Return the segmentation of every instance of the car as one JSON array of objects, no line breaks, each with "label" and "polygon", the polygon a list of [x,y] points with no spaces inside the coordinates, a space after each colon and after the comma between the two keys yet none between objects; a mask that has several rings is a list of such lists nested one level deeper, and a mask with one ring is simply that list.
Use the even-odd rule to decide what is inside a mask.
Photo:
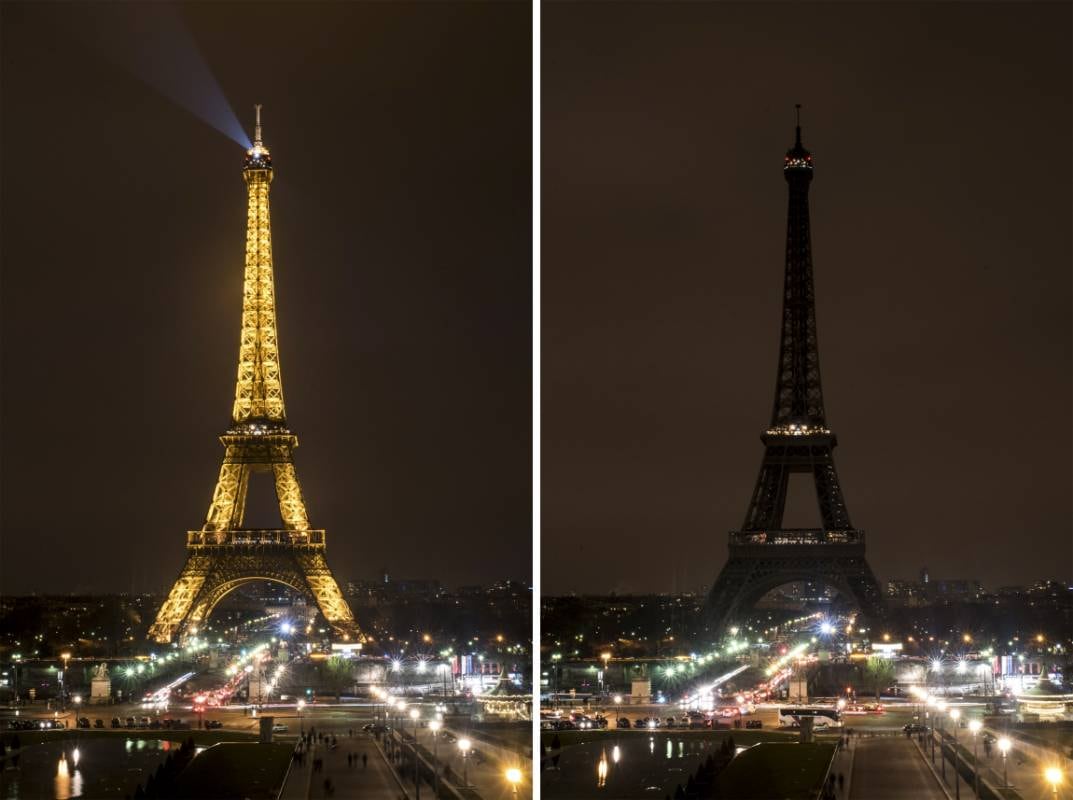
[{"label": "car", "polygon": [[130,716],[125,719],[125,727],[129,729],[130,728],[136,728],[136,719],[132,716]]},{"label": "car", "polygon": [[92,726],[96,729],[101,729],[105,728],[104,721],[100,718],[94,720],[94,725]]},{"label": "car", "polygon": [[117,729],[122,727],[122,721],[117,717],[113,717],[111,721],[111,728]]},{"label": "car", "polygon": [[673,728],[677,727],[677,722],[673,716],[668,716],[665,721],[664,727],[669,728]]},{"label": "car", "polygon": [[82,717],[77,719],[77,727],[81,729],[87,729],[91,727],[91,724],[89,719],[85,717]]},{"label": "car", "polygon": [[206,729],[217,729],[223,727],[223,722],[219,720],[207,720],[204,724]]},{"label": "car", "polygon": [[921,723],[912,722],[905,724],[902,728],[903,732],[909,735],[928,732],[928,726]]},{"label": "car", "polygon": [[272,726],[272,732],[285,732],[289,730],[288,726],[281,723],[277,723]]},{"label": "car", "polygon": [[761,720],[757,719],[747,720],[745,724],[745,728],[750,729],[760,729],[763,725]]},{"label": "car", "polygon": [[616,727],[620,729],[628,729],[632,726],[628,718],[623,717],[617,720]]},{"label": "car", "polygon": [[984,731],[981,736],[983,742],[989,744],[993,744],[998,740],[991,732]]},{"label": "car", "polygon": [[634,720],[633,725],[634,729],[641,729],[647,727],[647,718],[639,718]]},{"label": "car", "polygon": [[137,723],[137,728],[149,728],[151,722],[150,718],[146,716],[142,716]]},{"label": "car", "polygon": [[150,722],[149,727],[151,729],[157,730],[163,728],[161,721],[155,719]]}]

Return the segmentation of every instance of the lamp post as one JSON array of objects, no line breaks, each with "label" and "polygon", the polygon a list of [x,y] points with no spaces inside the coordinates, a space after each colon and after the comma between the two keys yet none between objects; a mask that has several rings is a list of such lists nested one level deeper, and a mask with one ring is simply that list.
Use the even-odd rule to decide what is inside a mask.
[{"label": "lamp post", "polygon": [[439,720],[434,719],[429,721],[429,728],[431,732],[433,741],[433,762],[434,784],[434,796],[439,797],[439,788],[438,749],[438,732],[442,724]]},{"label": "lamp post", "polygon": [[979,765],[977,751],[978,734],[983,724],[977,719],[969,721],[969,728],[973,736],[974,777],[974,792],[977,799],[980,795],[979,780]]},{"label": "lamp post", "polygon": [[960,710],[955,708],[950,711],[950,716],[953,721],[954,745],[954,760],[955,782],[955,796],[956,800],[960,800],[959,762],[958,741],[958,720],[960,716]]},{"label": "lamp post", "polygon": [[65,652],[60,654],[60,656],[63,661],[63,670],[61,678],[61,702],[62,710],[66,711],[66,699],[67,693],[66,674],[69,660],[71,657],[71,652]]},{"label": "lamp post", "polygon": [[299,699],[296,704],[297,710],[300,726],[300,735],[304,736],[304,721],[302,715],[302,711],[305,705],[305,699]]},{"label": "lamp post", "polygon": [[1057,767],[1048,767],[1045,771],[1045,779],[1051,784],[1052,790],[1052,795],[1054,798],[1058,798],[1058,785],[1062,782],[1063,776],[1061,769]]},{"label": "lamp post", "polygon": [[468,754],[471,744],[470,740],[467,738],[463,738],[458,740],[458,747],[461,752],[463,761],[463,768],[464,772],[463,777],[463,788],[468,788]]},{"label": "lamp post", "polygon": [[946,780],[945,775],[945,715],[946,702],[941,700],[937,702],[938,717],[940,724],[940,757],[942,777],[944,784]]},{"label": "lamp post", "polygon": [[74,726],[77,730],[78,724],[78,713],[81,706],[82,700],[82,695],[75,695],[71,698],[74,705],[74,710],[75,724]]},{"label": "lamp post", "polygon": [[1008,789],[1007,755],[1012,743],[1009,738],[1004,736],[999,739],[997,744],[1002,756],[1003,762],[1004,784],[1004,789]]},{"label": "lamp post", "polygon": [[512,796],[517,799],[518,793],[518,785],[522,778],[522,772],[517,768],[510,768],[506,770],[506,777],[512,788]]},{"label": "lamp post", "polygon": [[420,800],[420,776],[417,745],[418,743],[418,721],[420,714],[418,709],[414,708],[410,710],[409,715],[413,722],[414,727],[413,760],[415,791],[415,800]]}]

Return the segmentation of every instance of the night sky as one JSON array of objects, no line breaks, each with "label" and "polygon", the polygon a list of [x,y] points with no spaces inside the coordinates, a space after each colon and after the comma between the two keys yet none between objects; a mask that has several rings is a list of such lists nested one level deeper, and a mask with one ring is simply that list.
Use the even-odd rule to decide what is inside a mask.
[{"label": "night sky", "polygon": [[[839,438],[836,460],[852,522],[866,531],[869,560],[879,578],[915,578],[925,564],[933,577],[976,577],[989,587],[1073,576],[1073,529],[1071,525],[1073,370],[1071,26],[1069,3],[554,4],[544,6],[542,109],[542,425],[542,586],[544,593],[708,589],[726,558],[727,531],[741,526],[763,454],[759,435],[770,419],[778,350],[786,218],[782,157],[793,142],[793,104],[802,102],[804,142],[816,159],[811,208],[820,354],[828,422]],[[792,489],[786,526],[819,521],[811,487]]]},{"label": "night sky", "polygon": [[[264,136],[275,163],[272,210],[282,373],[289,422],[302,444],[294,456],[313,525],[328,531],[328,560],[339,579],[372,579],[381,566],[397,577],[436,577],[449,586],[531,576],[531,10],[525,3],[197,4],[183,8],[176,28],[147,4],[2,4],[2,18],[2,404],[0,592],[165,591],[184,563],[185,530],[201,528],[224,452],[216,437],[229,426],[238,351],[246,215],[241,146],[219,132],[229,113],[211,101],[218,89],[251,135],[254,103],[264,103]],[[269,524],[274,497],[268,483],[252,489],[247,525]],[[196,115],[158,88],[177,78]]]}]

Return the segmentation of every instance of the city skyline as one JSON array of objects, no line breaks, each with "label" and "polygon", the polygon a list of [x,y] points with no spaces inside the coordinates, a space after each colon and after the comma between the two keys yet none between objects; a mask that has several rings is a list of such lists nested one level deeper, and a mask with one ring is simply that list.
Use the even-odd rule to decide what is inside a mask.
[{"label": "city skyline", "polygon": [[[786,205],[781,159],[793,140],[793,105],[801,102],[803,135],[817,163],[811,194],[817,316],[828,421],[839,437],[838,469],[854,524],[868,534],[868,559],[882,581],[914,575],[925,563],[936,576],[977,578],[991,586],[1073,578],[1069,524],[1071,368],[1070,105],[1066,6],[809,6],[786,16],[743,5],[623,6],[609,17],[599,4],[551,5],[545,9],[548,49],[543,60],[544,167],[542,593],[661,591],[712,584],[726,556],[727,532],[741,526],[763,451],[758,438],[768,420],[777,359]],[[791,491],[788,515],[809,497]]]}]

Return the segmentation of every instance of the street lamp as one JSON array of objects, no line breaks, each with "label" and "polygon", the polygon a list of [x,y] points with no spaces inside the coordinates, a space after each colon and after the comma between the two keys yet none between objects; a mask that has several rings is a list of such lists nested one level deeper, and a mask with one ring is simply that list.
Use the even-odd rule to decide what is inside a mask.
[{"label": "street lamp", "polygon": [[443,724],[437,718],[429,721],[429,728],[432,734],[434,751],[433,756],[434,788],[434,796],[439,797],[438,743],[438,732]]},{"label": "street lamp", "polygon": [[296,704],[300,725],[300,734],[304,736],[304,722],[302,716],[302,711],[305,705],[305,699],[299,699]]},{"label": "street lamp", "polygon": [[416,800],[420,800],[420,778],[417,747],[418,741],[418,721],[420,714],[419,709],[413,708],[409,711],[409,715],[413,722],[414,726],[413,760],[415,791]]},{"label": "street lamp", "polygon": [[949,712],[950,716],[953,721],[954,743],[954,760],[955,782],[955,796],[956,800],[960,798],[959,766],[958,737],[958,720],[960,716],[960,710],[955,708]]},{"label": "street lamp", "polygon": [[1058,798],[1058,785],[1062,782],[1063,774],[1060,768],[1056,767],[1048,767],[1045,771],[1045,779],[1051,784],[1053,797]]},{"label": "street lamp", "polygon": [[945,720],[946,702],[940,699],[936,704],[938,712],[937,716],[940,724],[940,756],[942,776],[945,785]]},{"label": "street lamp", "polygon": [[78,713],[82,702],[82,695],[75,695],[71,698],[74,705],[75,726],[73,727],[77,728],[78,717]]},{"label": "street lamp", "polygon": [[1004,789],[1008,789],[1007,756],[1011,746],[1011,740],[1007,737],[1001,737],[997,743],[1003,759],[1004,777]]},{"label": "street lamp", "polygon": [[468,788],[468,755],[471,745],[469,738],[461,738],[458,742],[458,747],[462,754],[464,772],[463,779],[463,788]]},{"label": "street lamp", "polygon": [[69,660],[71,657],[71,652],[65,652],[60,654],[60,658],[64,661],[63,672],[61,678],[61,703],[64,711],[66,708],[66,699],[67,693],[66,674]]},{"label": "street lamp", "polygon": [[518,796],[518,785],[523,777],[520,769],[516,768],[510,768],[506,770],[506,777],[512,788],[512,793],[515,798]]},{"label": "street lamp", "polygon": [[968,726],[973,736],[974,777],[974,790],[976,797],[980,797],[979,780],[979,765],[977,751],[977,746],[978,734],[982,727],[982,723],[977,718],[970,721]]}]

